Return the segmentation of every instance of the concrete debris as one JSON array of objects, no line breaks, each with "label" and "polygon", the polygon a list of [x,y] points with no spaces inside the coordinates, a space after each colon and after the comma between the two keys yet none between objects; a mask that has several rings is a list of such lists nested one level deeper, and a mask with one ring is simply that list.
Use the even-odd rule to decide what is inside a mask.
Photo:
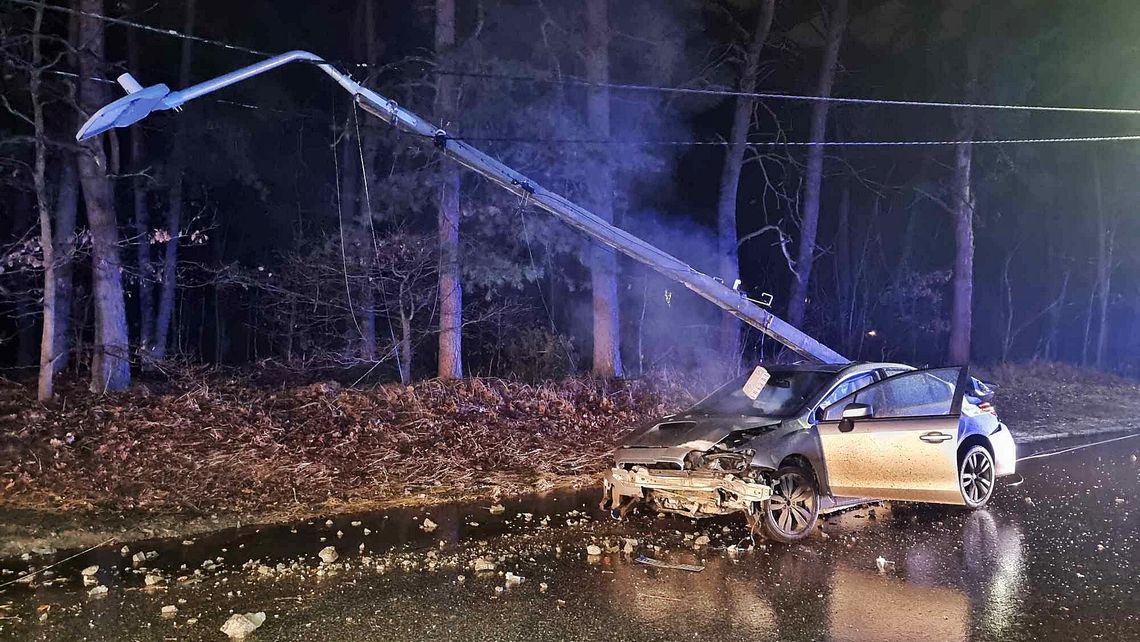
[{"label": "concrete debris", "polygon": [[881,556],[878,556],[875,561],[878,569],[880,573],[884,573],[888,567],[895,567],[895,562],[886,559]]},{"label": "concrete debris", "polygon": [[331,546],[325,546],[318,554],[323,564],[332,564],[340,557],[335,547]]},{"label": "concrete debris", "polygon": [[602,550],[598,545],[591,544],[586,547],[587,555],[592,557],[596,557],[602,555]]},{"label": "concrete debris", "polygon": [[144,585],[148,587],[156,586],[164,582],[164,578],[160,575],[153,574],[149,574],[144,577]]},{"label": "concrete debris", "polygon": [[500,514],[505,511],[505,507],[502,505],[497,503],[490,506],[488,510],[492,514]]},{"label": "concrete debris", "polygon": [[706,546],[710,543],[710,538],[706,535],[701,535],[695,539],[694,544],[695,546],[700,547]]},{"label": "concrete debris", "polygon": [[178,612],[177,606],[173,605],[166,605],[161,608],[161,616],[165,618],[172,618],[176,616]]},{"label": "concrete debris", "polygon": [[507,585],[514,585],[521,584],[525,578],[521,576],[517,575],[509,571],[505,573],[505,578]]},{"label": "concrete debris", "polygon": [[424,518],[424,519],[421,525],[421,529],[426,532],[429,533],[433,532],[437,527],[438,525],[429,518]]},{"label": "concrete debris", "polygon": [[485,558],[476,558],[473,563],[473,567],[476,572],[485,572],[494,571],[496,567],[496,563]]},{"label": "concrete debris", "polygon": [[266,618],[266,614],[262,612],[231,615],[222,626],[220,630],[231,639],[238,640],[244,639],[251,634],[263,624]]},{"label": "concrete debris", "polygon": [[546,592],[548,588],[548,584],[544,582],[539,583],[539,588],[541,592]]},{"label": "concrete debris", "polygon": [[98,585],[88,591],[88,595],[91,597],[98,597],[105,596],[108,592],[109,589],[103,585]]},{"label": "concrete debris", "polygon": [[334,524],[334,522],[330,519],[325,522],[325,526],[328,527],[332,527]]},{"label": "concrete debris", "polygon": [[81,571],[81,576],[86,577],[91,577],[95,576],[98,572],[100,568],[98,565],[92,565],[85,568]]},{"label": "concrete debris", "polygon": [[361,521],[357,520],[350,522],[351,527],[360,527],[362,523]]}]

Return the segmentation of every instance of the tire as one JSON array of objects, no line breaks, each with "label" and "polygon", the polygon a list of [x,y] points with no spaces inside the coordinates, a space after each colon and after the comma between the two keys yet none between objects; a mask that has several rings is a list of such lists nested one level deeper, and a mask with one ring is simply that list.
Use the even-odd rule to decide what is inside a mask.
[{"label": "tire", "polygon": [[809,470],[796,466],[786,466],[779,469],[774,478],[773,495],[764,505],[761,518],[761,529],[766,538],[783,543],[792,543],[802,540],[810,535],[816,526],[819,512],[819,493],[814,477]]},{"label": "tire", "polygon": [[996,479],[996,471],[992,456],[986,448],[980,445],[974,445],[965,452],[959,463],[959,490],[967,508],[976,510],[984,507],[991,499]]}]

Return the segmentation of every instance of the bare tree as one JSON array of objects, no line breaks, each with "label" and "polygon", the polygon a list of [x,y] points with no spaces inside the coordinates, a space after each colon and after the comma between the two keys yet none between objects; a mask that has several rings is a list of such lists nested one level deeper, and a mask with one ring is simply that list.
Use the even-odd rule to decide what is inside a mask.
[{"label": "bare tree", "polygon": [[41,3],[35,9],[31,38],[32,50],[29,71],[29,85],[34,133],[34,151],[33,180],[40,231],[40,241],[44,270],[42,332],[40,344],[39,371],[37,396],[40,401],[46,401],[54,397],[54,379],[56,368],[55,340],[57,335],[56,320],[56,270],[52,223],[48,200],[46,178],[47,152],[47,138],[44,121],[42,39],[43,7]]},{"label": "bare tree", "polygon": [[[1109,327],[1108,318],[1111,290],[1115,242],[1115,221],[1106,215],[1103,199],[1103,190],[1099,157],[1094,151],[1092,157],[1093,185],[1097,218],[1097,253],[1095,263],[1095,286],[1092,293],[1096,301],[1096,314],[1098,321],[1092,362],[1099,368],[1105,368],[1105,353],[1108,341]],[[1093,313],[1092,298],[1090,304],[1087,316],[1085,336],[1085,362],[1088,362],[1089,327],[1092,321]]]},{"label": "bare tree", "polygon": [[[174,136],[173,148],[167,170],[167,175],[171,185],[169,194],[166,227],[167,235],[157,315],[155,322],[154,343],[150,355],[154,360],[161,361],[166,357],[168,341],[174,310],[177,281],[177,265],[184,196],[185,145],[184,140],[184,118],[178,120]],[[181,51],[180,86],[188,86],[192,59],[191,40],[183,38]],[[193,34],[195,15],[195,0],[186,0],[183,32]]]},{"label": "bare tree", "polygon": [[[452,165],[445,165],[442,170],[438,209],[438,226],[440,261],[439,278],[440,326],[438,357],[438,377],[443,378],[462,378],[462,284],[460,272],[459,250],[460,205],[459,201],[460,175],[458,169]],[[435,48],[437,56],[446,56],[456,44],[456,0],[436,0]],[[444,75],[437,79],[436,108],[442,126],[446,126],[457,110],[456,76]]]},{"label": "bare tree", "polygon": [[[955,146],[954,169],[951,208],[955,222],[955,250],[952,281],[952,297],[948,357],[948,363],[965,364],[970,360],[973,319],[974,241],[974,217],[976,201],[972,180],[973,145],[969,142],[962,142]],[[972,110],[964,110],[956,114],[958,141],[971,141],[975,131],[975,118]],[[976,94],[977,78],[977,56],[972,46],[967,48],[966,93],[968,99]]]},{"label": "bare tree", "polygon": [[[135,176],[132,181],[132,197],[138,278],[139,344],[142,354],[147,355],[154,345],[155,319],[153,268],[152,263],[150,217],[147,199],[150,178],[144,174],[145,166],[145,136],[143,127],[139,126],[130,129],[130,159]],[[141,68],[137,30],[126,29],[128,61],[130,69],[137,70]]]},{"label": "bare tree", "polygon": [[[719,275],[727,284],[732,285],[739,277],[739,263],[737,231],[737,197],[742,165],[755,102],[752,97],[741,95],[736,100],[731,129],[719,186],[717,225],[718,233]],[[739,86],[741,93],[748,94],[756,91],[760,55],[769,33],[775,8],[775,0],[763,0],[757,16],[757,21],[744,57]],[[724,314],[721,321],[720,344],[722,353],[728,358],[738,361],[740,352],[740,321],[730,315]]]},{"label": "bare tree", "polygon": [[[810,146],[808,151],[803,202],[800,221],[801,233],[790,291],[788,321],[793,325],[800,325],[803,321],[814,260],[819,221],[823,165],[825,150],[821,144]],[[831,10],[827,17],[828,24],[816,95],[827,98],[831,95],[838,59],[839,50],[846,30],[848,14],[848,0],[833,0]],[[825,101],[815,101],[812,106],[809,140],[815,144],[825,141],[829,103]]]},{"label": "bare tree", "polygon": [[[621,377],[623,373],[620,345],[620,319],[617,280],[617,260],[613,249],[597,246],[590,249],[592,257],[590,266],[593,310],[593,373],[603,377]],[[584,55],[586,79],[595,84],[587,90],[586,111],[589,131],[594,139],[605,142],[610,136],[610,91],[604,85],[609,82],[609,45],[611,36],[608,15],[608,0],[585,0],[586,40]],[[614,189],[612,169],[606,160],[610,150],[606,149],[592,165],[593,172],[587,187],[588,203],[594,213],[604,220],[612,223],[614,219],[613,195]]]},{"label": "bare tree", "polygon": [[[94,392],[116,391],[124,389],[130,385],[129,341],[118,243],[119,237],[111,183],[108,174],[108,162],[100,137],[85,141],[78,160],[79,172],[92,239],[92,266],[94,289],[95,324],[91,387]],[[77,0],[78,8],[83,13],[78,19],[79,75],[79,104],[81,112],[89,117],[109,101],[108,87],[97,79],[103,77],[105,62],[104,22],[94,16],[103,14],[102,0]]]}]

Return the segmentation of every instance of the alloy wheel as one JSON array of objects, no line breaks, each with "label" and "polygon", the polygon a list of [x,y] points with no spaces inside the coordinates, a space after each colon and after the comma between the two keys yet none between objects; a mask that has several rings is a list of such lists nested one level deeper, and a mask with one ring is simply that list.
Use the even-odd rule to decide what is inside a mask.
[{"label": "alloy wheel", "polygon": [[818,514],[817,495],[812,481],[799,470],[784,470],[778,478],[773,488],[773,493],[768,502],[766,525],[768,532],[780,541],[792,541],[800,539],[806,535],[814,525]]},{"label": "alloy wheel", "polygon": [[960,470],[960,488],[962,495],[968,506],[975,508],[983,506],[988,502],[994,486],[995,478],[995,471],[992,459],[988,452],[982,446],[973,446],[963,459]]}]

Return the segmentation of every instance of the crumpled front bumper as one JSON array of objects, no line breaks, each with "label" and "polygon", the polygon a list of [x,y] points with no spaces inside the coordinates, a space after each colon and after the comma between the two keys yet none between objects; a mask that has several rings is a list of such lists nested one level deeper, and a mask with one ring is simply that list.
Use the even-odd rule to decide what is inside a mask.
[{"label": "crumpled front bumper", "polygon": [[650,499],[662,510],[694,516],[727,514],[739,511],[752,512],[758,504],[768,500],[772,494],[772,488],[767,484],[747,480],[733,474],[706,470],[651,470],[643,466],[634,466],[629,469],[612,467],[605,475],[603,483],[603,506],[607,503],[613,508],[628,506],[633,500]]}]

